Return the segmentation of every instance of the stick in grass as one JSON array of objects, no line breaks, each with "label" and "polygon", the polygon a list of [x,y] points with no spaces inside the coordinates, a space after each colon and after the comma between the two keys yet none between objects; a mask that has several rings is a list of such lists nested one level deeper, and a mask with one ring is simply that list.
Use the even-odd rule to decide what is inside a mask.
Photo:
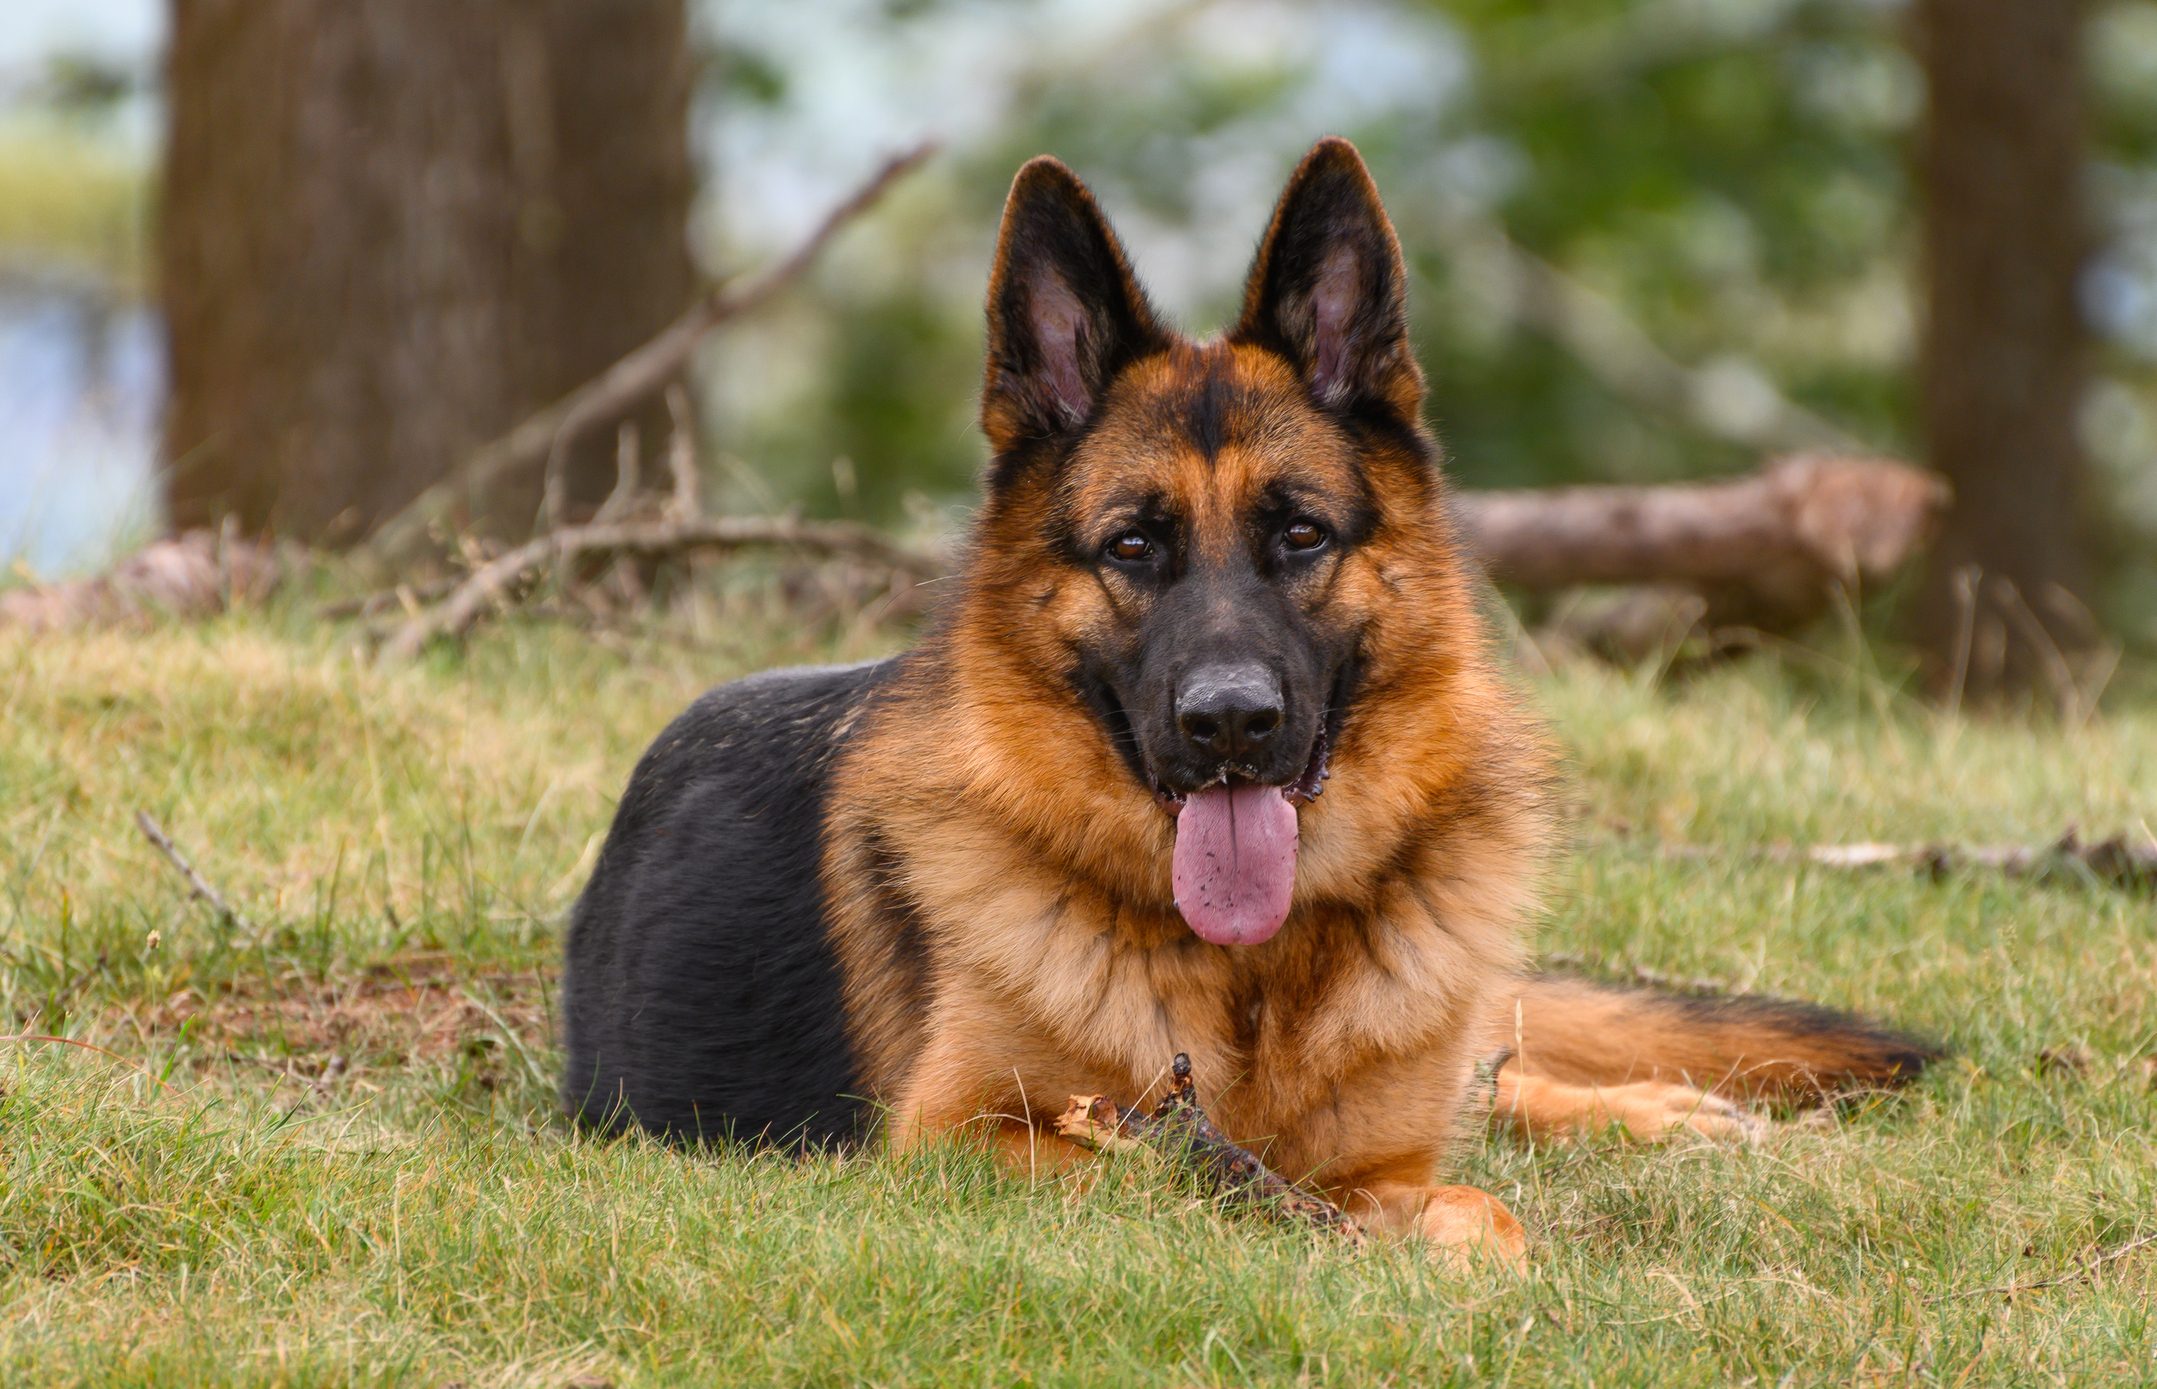
[{"label": "stick in grass", "polygon": [[1361,1225],[1331,1202],[1300,1187],[1269,1169],[1257,1156],[1229,1139],[1209,1118],[1197,1099],[1188,1056],[1179,1052],[1172,1063],[1172,1086],[1150,1114],[1116,1104],[1106,1096],[1076,1096],[1054,1124],[1059,1135],[1098,1152],[1139,1145],[1151,1148],[1191,1173],[1202,1189],[1232,1205],[1252,1207],[1284,1223],[1302,1224],[1345,1239],[1359,1249],[1367,1239]]},{"label": "stick in grass", "polygon": [[1935,1305],[1949,1300],[1997,1295],[2011,1300],[2021,1294],[2061,1286],[2090,1278],[2107,1265],[2157,1244],[2157,1232],[2148,1232],[2098,1251],[2080,1261],[2071,1269],[2055,1276],[2033,1280],[1954,1290],[1926,1299]]},{"label": "stick in grass", "polygon": [[255,935],[255,925],[231,904],[218,889],[201,875],[174,843],[154,817],[145,810],[138,809],[135,817],[139,830],[182,876],[188,885],[191,896],[212,908],[227,928],[248,936]]},{"label": "stick in grass", "polygon": [[1988,844],[1868,842],[1808,845],[1774,844],[1733,848],[1688,844],[1656,845],[1658,855],[1674,859],[1712,859],[1740,857],[1850,870],[1903,866],[1940,878],[1969,869],[1988,870],[2019,878],[2078,875],[2129,892],[2157,892],[2157,840],[2146,831],[2087,841],[2072,827],[2055,841],[2030,844]]}]

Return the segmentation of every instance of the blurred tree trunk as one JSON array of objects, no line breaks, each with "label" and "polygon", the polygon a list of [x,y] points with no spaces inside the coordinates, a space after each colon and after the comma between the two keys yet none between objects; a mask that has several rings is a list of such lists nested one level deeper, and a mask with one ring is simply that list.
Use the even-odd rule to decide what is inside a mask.
[{"label": "blurred tree trunk", "polygon": [[1927,314],[1922,343],[1922,409],[1932,465],[1950,480],[1955,493],[1918,608],[1919,632],[1941,681],[1963,680],[1974,694],[2044,683],[2058,693],[2078,647],[2093,639],[2081,601],[2085,580],[2080,506],[2083,465],[2076,429],[2083,382],[2082,331],[2076,295],[2085,246],[2081,191],[2084,161],[2080,6],[2076,0],[1919,0],[1916,33],[1929,85],[1929,114],[1919,163],[1925,202],[1924,247]]},{"label": "blurred tree trunk", "polygon": [[[333,543],[355,541],[473,449],[598,371],[676,316],[696,289],[684,237],[692,186],[686,142],[690,68],[682,0],[173,0],[159,259],[173,379],[165,431],[167,505],[175,529],[236,517],[245,530]],[[613,483],[613,439],[604,429],[570,460],[564,480],[573,511],[602,499]],[[470,520],[507,533],[529,528],[540,498],[538,477],[470,502]]]}]

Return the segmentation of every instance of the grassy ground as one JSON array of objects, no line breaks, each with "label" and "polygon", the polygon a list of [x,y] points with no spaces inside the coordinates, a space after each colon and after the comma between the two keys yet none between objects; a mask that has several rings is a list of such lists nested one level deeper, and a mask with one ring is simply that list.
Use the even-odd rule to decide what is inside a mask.
[{"label": "grassy ground", "polygon": [[[1641,967],[1875,1009],[1950,1041],[1960,1054],[1908,1097],[1748,1149],[1474,1146],[1458,1167],[1519,1211],[1540,1240],[1527,1278],[1451,1275],[1397,1249],[1353,1257],[1198,1206],[1147,1181],[1028,1187],[963,1151],[794,1165],[572,1139],[552,1115],[550,989],[560,925],[636,752],[696,689],[763,663],[868,653],[890,637],[787,641],[753,621],[695,651],[660,644],[610,651],[554,631],[494,633],[465,659],[381,675],[288,612],[139,637],[0,638],[0,1024],[99,1046],[0,1040],[0,1382],[470,1383],[1524,1383],[2109,1382],[2157,1380],[2157,1245],[2085,1266],[2157,1227],[2157,1099],[2141,1063],[2157,1044],[2157,908],[2095,884],[1825,871],[1731,856],[1672,860],[1653,840],[1739,847],[1780,839],[2025,839],[2148,823],[2157,794],[2157,706],[2132,704],[2083,729],[1940,720],[1864,676],[1751,667],[1672,687],[1601,671],[1566,671],[1536,686],[1576,758],[1584,850],[1561,875],[1543,942],[1618,974]],[[134,831],[146,808],[254,920],[253,935],[224,929]],[[2041,1050],[2086,1047],[2081,1071],[2040,1066]]]}]

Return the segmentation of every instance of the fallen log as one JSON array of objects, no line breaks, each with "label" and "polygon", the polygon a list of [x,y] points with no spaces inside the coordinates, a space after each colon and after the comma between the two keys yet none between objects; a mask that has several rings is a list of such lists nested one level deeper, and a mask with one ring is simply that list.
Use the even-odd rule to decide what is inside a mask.
[{"label": "fallen log", "polygon": [[1804,454],[1777,458],[1745,477],[1703,483],[1466,492],[1456,495],[1456,512],[1467,543],[1496,581],[1543,593],[1596,585],[1674,585],[1699,595],[1703,624],[1788,631],[1826,612],[1838,594],[1859,592],[1893,577],[1929,539],[1950,497],[1944,480],[1910,465],[1887,458]]},{"label": "fallen log", "polygon": [[1149,1114],[1120,1105],[1104,1095],[1073,1096],[1066,1111],[1054,1121],[1057,1133],[1071,1142],[1100,1151],[1141,1146],[1155,1151],[1195,1180],[1200,1189],[1232,1206],[1248,1208],[1285,1223],[1305,1225],[1361,1248],[1368,1237],[1360,1224],[1331,1202],[1306,1190],[1269,1169],[1256,1155],[1232,1141],[1211,1121],[1197,1099],[1189,1056],[1178,1052],[1172,1064],[1172,1082],[1165,1095]]},{"label": "fallen log", "polygon": [[2157,839],[2147,834],[2118,834],[2092,842],[2071,828],[2055,841],[2031,844],[1991,844],[1862,842],[1803,845],[1782,843],[1728,847],[1700,844],[1662,843],[1652,847],[1658,857],[1680,860],[1714,861],[1739,859],[1847,870],[1902,868],[1940,878],[1971,870],[1993,871],[2009,877],[2039,879],[2057,877],[2086,880],[2131,893],[2157,893]]}]

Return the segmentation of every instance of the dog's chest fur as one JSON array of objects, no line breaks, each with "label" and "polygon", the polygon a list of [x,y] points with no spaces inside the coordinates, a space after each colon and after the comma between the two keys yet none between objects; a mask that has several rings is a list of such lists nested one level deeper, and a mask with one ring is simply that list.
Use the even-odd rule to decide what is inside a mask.
[{"label": "dog's chest fur", "polygon": [[1073,1093],[1106,1093],[1130,1103],[1156,1092],[1177,1052],[1188,1054],[1215,1119],[1239,1138],[1272,1139],[1287,1154],[1330,1155],[1343,1090],[1407,1059],[1465,1072],[1473,1060],[1464,1051],[1491,972],[1475,930],[1445,919],[1445,890],[1409,877],[1375,888],[1367,905],[1302,905],[1279,935],[1262,946],[1228,949],[1200,941],[1168,905],[1134,908],[1012,851],[982,852],[991,827],[946,821],[884,832],[902,848],[886,865],[930,949],[914,1055],[932,1050],[940,1028],[969,1031],[984,1103],[1054,1110]]}]

